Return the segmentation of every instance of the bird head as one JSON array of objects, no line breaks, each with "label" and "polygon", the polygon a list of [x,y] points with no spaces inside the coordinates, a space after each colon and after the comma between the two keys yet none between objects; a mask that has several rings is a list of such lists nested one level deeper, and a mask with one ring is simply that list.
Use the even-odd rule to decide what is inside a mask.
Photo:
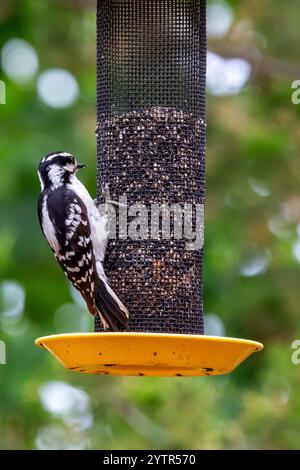
[{"label": "bird head", "polygon": [[86,164],[80,164],[76,161],[75,157],[71,154],[66,152],[53,152],[44,157],[40,162],[38,170],[38,174],[40,181],[42,190],[45,188],[50,188],[55,189],[71,181],[72,177],[74,177],[78,169],[86,167]]}]

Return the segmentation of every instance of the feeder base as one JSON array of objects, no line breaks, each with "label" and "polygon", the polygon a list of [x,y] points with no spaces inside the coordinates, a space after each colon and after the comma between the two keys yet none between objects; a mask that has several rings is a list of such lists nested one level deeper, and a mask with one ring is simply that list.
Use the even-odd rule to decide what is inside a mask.
[{"label": "feeder base", "polygon": [[95,374],[131,376],[196,376],[217,375],[229,373],[254,352],[264,349],[261,343],[249,340],[221,337],[175,334],[127,332],[115,333],[72,333],[41,337],[36,340],[35,344],[48,350],[67,368],[74,371]]}]

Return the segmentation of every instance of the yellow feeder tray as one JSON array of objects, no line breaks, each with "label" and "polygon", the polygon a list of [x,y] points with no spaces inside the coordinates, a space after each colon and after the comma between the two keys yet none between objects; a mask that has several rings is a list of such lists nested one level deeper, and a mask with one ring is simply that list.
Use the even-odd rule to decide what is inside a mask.
[{"label": "yellow feeder tray", "polygon": [[232,338],[195,335],[155,333],[125,332],[116,333],[108,332],[106,333],[72,333],[41,337],[34,341],[36,345],[47,349],[67,368],[74,371],[92,374],[97,374],[131,376],[200,376],[225,374],[230,372],[253,353],[263,349],[263,344],[254,341]]}]

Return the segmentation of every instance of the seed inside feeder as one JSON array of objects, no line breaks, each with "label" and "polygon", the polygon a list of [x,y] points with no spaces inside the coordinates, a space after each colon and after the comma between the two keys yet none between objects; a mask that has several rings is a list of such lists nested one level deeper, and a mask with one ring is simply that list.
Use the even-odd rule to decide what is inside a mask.
[{"label": "seed inside feeder", "polygon": [[[109,276],[112,287],[125,304],[130,304],[130,331],[174,332],[198,334],[203,332],[203,324],[200,310],[202,306],[202,261],[201,250],[187,250],[185,237],[178,239],[174,238],[175,227],[178,222],[177,216],[171,213],[170,218],[170,238],[164,238],[160,223],[154,240],[151,236],[153,229],[151,218],[153,205],[179,205],[183,209],[185,204],[202,204],[204,200],[204,140],[205,126],[204,121],[190,113],[172,108],[153,107],[139,111],[133,111],[100,119],[97,126],[98,154],[102,158],[98,161],[101,171],[101,185],[109,184],[111,199],[118,201],[119,196],[126,196],[128,208],[137,203],[146,207],[147,211],[139,221],[146,222],[147,233],[140,239],[110,240],[107,251],[105,269]],[[127,234],[134,218],[128,215]],[[194,212],[191,223],[197,225]],[[117,236],[119,233],[119,221],[117,216]],[[102,330],[98,322],[95,330]]]}]

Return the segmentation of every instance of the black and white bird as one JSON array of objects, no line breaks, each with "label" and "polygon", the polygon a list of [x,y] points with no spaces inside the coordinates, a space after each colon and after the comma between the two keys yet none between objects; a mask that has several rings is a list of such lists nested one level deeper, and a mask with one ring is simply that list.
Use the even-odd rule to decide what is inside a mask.
[{"label": "black and white bird", "polygon": [[103,263],[108,237],[108,225],[107,214],[100,214],[96,205],[85,187],[76,176],[77,170],[86,166],[78,163],[72,154],[64,152],[55,152],[44,157],[39,164],[38,174],[41,185],[41,193],[38,203],[38,212],[39,220],[43,233],[64,273],[82,295],[91,314],[100,316],[104,329],[118,331],[128,329],[128,312],[126,308],[111,288],[104,272]]}]

